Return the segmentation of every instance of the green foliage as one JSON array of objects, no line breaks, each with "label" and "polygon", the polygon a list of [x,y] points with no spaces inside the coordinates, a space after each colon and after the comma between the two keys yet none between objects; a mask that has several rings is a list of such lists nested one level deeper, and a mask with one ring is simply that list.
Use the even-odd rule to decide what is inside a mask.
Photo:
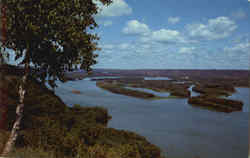
[{"label": "green foliage", "polygon": [[216,96],[214,97],[225,96],[229,96],[236,91],[234,87],[232,85],[224,84],[218,84],[212,83],[214,84],[209,83],[211,84],[207,84],[195,85],[195,87],[193,87],[193,91],[200,93],[203,95]]},{"label": "green foliage", "polygon": [[53,152],[44,151],[43,149],[37,148],[24,148],[20,149],[17,149],[12,152],[9,156],[9,157],[16,158],[55,158],[55,156]]},{"label": "green foliage", "polygon": [[207,109],[221,112],[225,112],[229,113],[235,111],[241,111],[243,106],[243,102],[235,100],[225,99],[221,98],[217,98],[213,96],[205,95],[201,96],[192,97],[188,99],[188,103],[193,105],[202,107]]},{"label": "green foliage", "polygon": [[145,99],[156,98],[156,96],[150,93],[146,92],[139,91],[135,90],[132,90],[125,88],[126,87],[122,84],[104,81],[99,81],[95,83],[97,84],[96,85],[101,88],[109,91],[113,93],[122,94],[124,95],[136,97]]},{"label": "green foliage", "polygon": [[[33,151],[37,150],[38,157],[51,153],[56,157],[103,158],[160,158],[160,149],[154,145],[150,143],[143,137],[135,133],[106,127],[108,120],[111,118],[105,108],[97,107],[86,107],[75,105],[72,107],[67,107],[55,94],[37,81],[29,77],[28,84],[29,83],[27,96],[25,99],[25,110],[22,127],[22,130],[16,144],[17,151],[28,150],[26,154],[37,155]],[[20,79],[16,76],[7,76],[6,85],[13,90],[9,91],[8,112],[9,128],[10,130],[15,119],[15,110],[17,102],[16,97],[18,97],[17,93],[19,81]]]},{"label": "green foliage", "polygon": [[[16,55],[16,60],[24,56],[23,60],[20,64],[28,63],[28,64],[32,63],[40,74],[36,76],[43,81],[49,76],[51,86],[56,79],[63,80],[63,74],[65,67],[71,72],[73,64],[81,64],[81,68],[88,70],[90,70],[90,66],[96,63],[95,59],[97,56],[94,52],[97,48],[96,40],[100,38],[95,34],[88,33],[88,30],[96,28],[98,26],[95,21],[94,16],[98,11],[96,4],[91,0],[6,0],[2,2],[6,7],[7,25],[7,36],[6,43],[1,47],[13,49]],[[112,0],[98,0],[106,5],[110,4]]]}]

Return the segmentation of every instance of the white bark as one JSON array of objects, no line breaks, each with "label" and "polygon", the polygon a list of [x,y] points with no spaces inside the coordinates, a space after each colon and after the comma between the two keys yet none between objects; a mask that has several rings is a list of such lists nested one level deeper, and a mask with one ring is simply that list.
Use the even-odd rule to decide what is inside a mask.
[{"label": "white bark", "polygon": [[19,104],[17,105],[16,112],[16,116],[17,114],[16,120],[14,124],[9,138],[5,146],[3,151],[2,156],[6,156],[11,152],[13,148],[17,138],[19,134],[20,127],[22,118],[23,118],[24,104],[25,89],[26,79],[27,81],[27,75],[28,75],[25,71],[25,75],[22,78],[22,83],[20,84],[18,94],[19,92]]}]

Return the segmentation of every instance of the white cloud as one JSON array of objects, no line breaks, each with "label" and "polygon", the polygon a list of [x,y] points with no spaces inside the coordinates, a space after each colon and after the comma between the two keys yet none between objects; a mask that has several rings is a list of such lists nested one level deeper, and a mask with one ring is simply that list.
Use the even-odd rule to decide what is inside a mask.
[{"label": "white cloud", "polygon": [[232,13],[232,17],[238,19],[242,19],[246,18],[247,15],[246,14],[242,9],[240,9]]},{"label": "white cloud", "polygon": [[180,18],[178,17],[169,17],[168,20],[169,23],[174,24],[178,23],[180,20]]},{"label": "white cloud", "polygon": [[127,43],[123,43],[121,44],[120,45],[119,43],[118,48],[122,50],[126,50],[132,47],[131,46],[131,45]]},{"label": "white cloud", "polygon": [[100,17],[112,17],[119,16],[128,15],[132,13],[132,8],[123,0],[113,0],[113,1],[110,5],[106,6],[104,6],[101,4],[102,3],[96,0],[93,0],[94,4],[95,2],[99,8],[99,12],[100,11],[97,16]]},{"label": "white cloud", "polygon": [[209,19],[207,24],[190,24],[186,26],[188,33],[191,37],[196,37],[205,39],[209,40],[220,39],[225,38],[231,35],[233,31],[237,28],[237,26],[234,21],[233,21],[227,17],[218,17],[214,19]]},{"label": "white cloud", "polygon": [[160,42],[166,42],[181,43],[185,43],[186,41],[183,36],[179,32],[175,30],[165,29],[162,29],[152,32],[151,37],[152,40]]},{"label": "white cloud", "polygon": [[227,56],[227,59],[231,66],[232,65],[238,65],[238,67],[245,68],[243,69],[248,68],[249,70],[249,66],[250,50],[250,43],[249,41],[247,42],[238,43],[230,47],[226,47],[224,48],[224,52]]},{"label": "white cloud", "polygon": [[239,43],[231,47],[226,47],[225,46],[224,51],[231,53],[237,53],[241,52],[250,54],[250,42],[245,42],[247,43]]},{"label": "white cloud", "polygon": [[145,36],[142,36],[140,39],[141,42],[146,43],[152,43],[156,42],[161,43],[175,43],[173,44],[180,43],[193,43],[197,41],[187,39],[183,34],[176,30],[166,29],[159,29],[161,30],[151,31],[151,33]]},{"label": "white cloud", "polygon": [[140,21],[134,20],[130,20],[132,21],[128,21],[126,25],[123,29],[122,31],[124,34],[137,35],[148,35],[146,34],[150,33],[150,29],[149,28],[146,24],[142,23],[138,22]]},{"label": "white cloud", "polygon": [[139,35],[140,39],[139,37],[140,42],[147,43],[152,43],[156,42],[165,43],[197,43],[197,40],[189,39],[182,33],[177,30],[167,29],[164,28],[159,30],[151,30],[148,25],[140,22],[136,20],[129,20],[126,25],[123,29],[122,31],[124,34],[133,35]]},{"label": "white cloud", "polygon": [[208,68],[212,68],[233,69],[237,68],[244,69],[248,68],[249,63],[250,51],[250,43],[245,41],[224,49],[232,52],[226,52],[220,49],[220,53],[216,50],[214,50],[209,46],[200,47],[200,45],[180,44],[181,45],[171,44],[166,44],[159,42],[146,43],[142,43],[137,40],[133,42],[123,43],[116,43],[106,44],[105,48],[113,48],[111,49],[103,49],[100,53],[98,60],[99,62],[97,66],[103,68],[122,68],[126,69],[155,68],[159,69],[160,68],[173,68],[178,69],[182,68],[186,69],[188,68],[192,69],[197,68],[201,69]]},{"label": "white cloud", "polygon": [[180,53],[193,53],[193,51],[197,48],[193,47],[181,47],[179,50]]}]

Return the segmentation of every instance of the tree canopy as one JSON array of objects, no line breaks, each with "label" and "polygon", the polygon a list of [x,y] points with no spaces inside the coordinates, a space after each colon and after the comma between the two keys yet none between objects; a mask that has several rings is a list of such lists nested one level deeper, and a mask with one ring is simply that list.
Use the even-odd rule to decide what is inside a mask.
[{"label": "tree canopy", "polygon": [[[97,48],[97,40],[100,38],[96,35],[88,32],[98,26],[93,16],[98,13],[98,6],[91,0],[2,0],[2,4],[6,7],[6,17],[8,17],[6,23],[6,43],[1,47],[12,49],[14,50],[16,57],[15,59],[23,58],[22,62],[19,64],[30,63],[40,72],[37,78],[44,82],[48,77],[50,81],[63,80],[63,74],[65,67],[70,71],[73,64],[80,64],[82,69],[90,70],[90,66],[96,63],[95,59],[97,56],[94,52]],[[102,4],[107,5],[111,3],[111,0],[99,0]]]}]

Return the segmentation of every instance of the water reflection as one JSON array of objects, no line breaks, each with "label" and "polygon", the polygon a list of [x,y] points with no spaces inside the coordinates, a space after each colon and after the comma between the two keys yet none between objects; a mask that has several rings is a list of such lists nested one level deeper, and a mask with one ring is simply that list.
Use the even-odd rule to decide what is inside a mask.
[{"label": "water reflection", "polygon": [[199,96],[201,94],[199,93],[198,93],[192,90],[192,88],[196,85],[191,85],[188,89],[191,93],[191,97]]},{"label": "water reflection", "polygon": [[222,98],[237,100],[243,101],[244,104],[243,109],[244,112],[248,112],[249,110],[250,101],[249,100],[249,94],[250,96],[249,88],[242,88],[236,87],[238,88],[234,88],[236,89],[236,93],[234,93],[230,96],[223,96]]},{"label": "water reflection", "polygon": [[[229,114],[194,108],[187,103],[187,99],[149,100],[140,99],[122,95],[114,94],[99,88],[96,86],[94,81],[80,80],[82,81],[74,81],[61,84],[56,89],[56,94],[61,97],[64,102],[69,105],[78,104],[90,106],[94,106],[99,105],[107,108],[113,119],[109,123],[109,127],[134,131],[144,136],[153,143],[161,147],[162,150],[168,154],[168,157],[191,158],[198,156],[204,158],[219,157],[224,158],[247,157],[248,153],[248,112],[234,112]],[[245,106],[249,106],[249,88],[247,94],[247,91],[241,88],[237,88],[237,95],[241,96]],[[74,89],[81,91],[81,95],[76,95],[70,92]],[[243,111],[249,111],[247,109]]]},{"label": "water reflection", "polygon": [[84,80],[91,81],[89,80],[96,79],[115,79],[120,78],[122,77],[110,76],[106,76],[104,77],[87,77],[82,80]]},{"label": "water reflection", "polygon": [[173,80],[167,77],[144,77],[144,80]]}]

